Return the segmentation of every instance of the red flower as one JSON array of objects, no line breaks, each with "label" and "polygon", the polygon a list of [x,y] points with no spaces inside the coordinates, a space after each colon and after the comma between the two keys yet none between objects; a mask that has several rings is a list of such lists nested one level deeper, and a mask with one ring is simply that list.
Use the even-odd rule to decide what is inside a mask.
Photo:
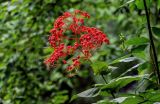
[{"label": "red flower", "polygon": [[65,60],[61,61],[64,63],[62,64],[67,64],[67,61]]},{"label": "red flower", "polygon": [[[63,60],[66,56],[70,55],[70,56],[78,53],[79,55],[75,58],[72,59],[72,64],[68,66],[67,70],[71,71],[76,68],[79,68],[80,64],[81,64],[80,59],[83,58],[88,59],[92,56],[91,52],[92,52],[98,48],[104,43],[105,43],[109,44],[109,40],[106,35],[101,31],[98,29],[93,27],[89,27],[84,25],[84,19],[86,18],[90,18],[90,15],[86,12],[78,10],[75,10],[74,13],[66,12],[61,16],[56,19],[54,23],[54,28],[50,30],[51,35],[49,38],[50,45],[54,48],[54,51],[49,58],[44,61],[46,62],[44,63],[53,65],[54,63],[58,62],[58,60],[62,59],[63,64],[67,64],[67,60]],[[67,45],[65,42],[65,40],[72,40],[76,42],[72,45]],[[68,36],[64,33],[67,31],[71,31],[72,35]],[[83,55],[79,54],[82,53]]]}]

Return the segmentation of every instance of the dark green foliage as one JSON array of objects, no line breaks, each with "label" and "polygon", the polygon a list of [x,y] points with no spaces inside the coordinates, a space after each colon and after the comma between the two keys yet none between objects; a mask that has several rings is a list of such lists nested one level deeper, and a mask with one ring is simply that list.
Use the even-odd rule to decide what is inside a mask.
[{"label": "dark green foliage", "polygon": [[160,37],[160,28],[156,27],[152,27],[153,33],[158,37]]}]

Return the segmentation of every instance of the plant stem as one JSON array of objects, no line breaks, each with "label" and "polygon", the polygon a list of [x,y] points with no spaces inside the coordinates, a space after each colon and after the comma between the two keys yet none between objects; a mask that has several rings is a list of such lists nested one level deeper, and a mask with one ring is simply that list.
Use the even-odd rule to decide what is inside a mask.
[{"label": "plant stem", "polygon": [[[100,74],[105,83],[107,84],[107,82],[103,74]],[[110,90],[110,92],[113,98],[115,99],[116,98],[113,91]],[[88,60],[92,63],[92,62],[89,58]],[[117,102],[117,104],[118,104],[118,103]]]},{"label": "plant stem", "polygon": [[[103,75],[102,73],[101,76],[105,83],[107,84],[107,82],[104,76]],[[111,94],[113,98],[116,98],[113,91],[111,91]]]},{"label": "plant stem", "polygon": [[157,74],[158,80],[158,85],[160,82],[160,75],[159,71],[158,60],[155,47],[153,39],[153,37],[150,24],[150,20],[147,8],[146,0],[143,0],[145,9],[146,16],[148,29],[150,41],[151,48],[153,53],[153,60],[152,60],[154,64]]},{"label": "plant stem", "polygon": [[107,82],[103,74],[101,74],[102,77],[106,84],[107,84]]}]

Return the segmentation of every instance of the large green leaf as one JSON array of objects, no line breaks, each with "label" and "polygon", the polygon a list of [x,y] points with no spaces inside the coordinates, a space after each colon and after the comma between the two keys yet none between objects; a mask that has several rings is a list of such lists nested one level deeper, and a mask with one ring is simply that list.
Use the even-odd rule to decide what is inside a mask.
[{"label": "large green leaf", "polygon": [[150,54],[146,52],[148,47],[148,45],[141,45],[139,46],[133,48],[135,49],[132,49],[132,55],[133,55],[138,58],[140,59],[147,60],[145,61],[149,60],[148,54]]},{"label": "large green leaf", "polygon": [[130,73],[139,67],[143,62],[144,61],[136,57],[122,57],[120,58],[115,60],[110,64],[109,69],[111,70],[111,74],[112,78],[115,78],[119,76],[123,76],[128,74],[129,76],[129,72]]},{"label": "large green leaf", "polygon": [[127,75],[127,73],[131,72],[132,71],[142,65],[144,64],[142,63],[138,63],[140,64],[137,64],[127,70],[120,75],[119,77]]},{"label": "large green leaf", "polygon": [[159,37],[160,37],[160,28],[156,27],[152,27],[152,30],[155,35]]},{"label": "large green leaf", "polygon": [[101,61],[95,61],[97,62],[93,62],[91,65],[92,68],[94,72],[94,74],[98,75],[99,74],[105,71],[109,71],[107,70],[108,64],[108,63]]},{"label": "large green leaf", "polygon": [[146,99],[147,99],[152,102],[160,102],[160,98],[159,100],[160,96],[160,90],[150,90],[148,91],[147,91],[143,93],[139,94],[142,96]]},{"label": "large green leaf", "polygon": [[108,99],[104,99],[102,100],[97,101],[99,102],[93,103],[94,104],[114,104],[116,103],[112,102]]},{"label": "large green leaf", "polygon": [[91,88],[89,89],[78,94],[76,94],[80,97],[95,97],[99,95],[100,91],[100,89],[98,88]]},{"label": "large green leaf", "polygon": [[[110,101],[113,102],[114,102],[122,104],[130,104],[132,101],[132,104],[141,104],[139,103],[147,104],[151,104],[155,103],[155,102],[160,102],[160,98],[159,100],[160,96],[160,90],[155,90],[157,91],[151,90],[135,95],[132,94],[124,97],[119,97],[112,100]],[[156,103],[157,104],[159,103]]]},{"label": "large green leaf", "polygon": [[149,76],[147,75],[138,75],[136,76],[127,76],[119,78],[114,79],[112,80],[107,84],[98,84],[95,86],[99,86],[102,90],[106,89],[104,90],[109,89],[107,90],[111,89],[118,90],[123,87],[134,81],[140,80],[141,78]]},{"label": "large green leaf", "polygon": [[136,0],[130,0],[128,1],[119,7],[122,7],[134,2]]},{"label": "large green leaf", "polygon": [[143,101],[143,98],[136,96],[130,96],[126,97],[121,97],[113,99],[112,102],[114,102],[122,104],[137,104]]},{"label": "large green leaf", "polygon": [[[136,2],[135,3],[138,9],[144,9],[144,5],[143,0],[136,0]],[[149,8],[151,5],[151,0],[146,0],[147,7]]]},{"label": "large green leaf", "polygon": [[126,41],[125,42],[126,45],[140,45],[147,44],[149,41],[150,40],[144,37],[136,37],[131,39],[130,39]]},{"label": "large green leaf", "polygon": [[149,58],[147,56],[145,51],[140,51],[138,52],[133,52],[132,54],[137,57],[144,60],[149,60]]},{"label": "large green leaf", "polygon": [[142,104],[140,103],[147,104],[152,104],[156,102],[159,102],[160,101],[159,97],[160,99],[160,91],[158,90],[156,91],[147,91],[143,93],[141,93],[138,95],[139,94],[135,95],[131,95],[123,97],[119,97],[112,100],[110,101],[113,102],[114,102],[122,104],[131,104],[132,101],[132,104]]},{"label": "large green leaf", "polygon": [[118,97],[120,98],[116,98],[112,100],[112,102],[121,103],[127,99],[127,97]]},{"label": "large green leaf", "polygon": [[[129,55],[126,55],[116,59],[111,62],[110,64],[115,64],[121,62],[123,62],[125,60],[130,60],[131,61],[135,60],[135,57],[130,57],[130,53]],[[126,62],[127,61],[125,61],[125,62]]]}]

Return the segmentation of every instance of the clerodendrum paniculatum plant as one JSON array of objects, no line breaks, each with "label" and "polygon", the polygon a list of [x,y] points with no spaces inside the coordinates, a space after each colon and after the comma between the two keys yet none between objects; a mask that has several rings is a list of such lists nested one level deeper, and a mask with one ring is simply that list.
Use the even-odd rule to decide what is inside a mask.
[{"label": "clerodendrum paniculatum plant", "polygon": [[[106,84],[95,84],[94,87],[77,95],[83,97],[96,97],[97,95],[101,95],[101,93],[106,92],[107,99],[104,99],[96,103],[97,104],[121,103],[124,104],[141,104],[143,103],[150,104],[159,100],[156,98],[160,97],[160,91],[155,92],[154,89],[159,88],[160,76],[158,62],[156,51],[154,44],[153,38],[147,6],[149,2],[144,0],[131,0],[125,4],[131,3],[135,1],[135,5],[140,5],[139,7],[144,9],[146,15],[147,23],[149,34],[149,39],[147,38],[139,36],[135,38],[128,40],[124,40],[124,45],[139,45],[140,47],[143,45],[150,46],[150,55],[151,60],[147,59],[148,60],[143,61],[135,54],[131,52],[125,56],[115,60],[108,64],[102,61],[98,61],[92,64],[91,66],[95,74],[99,73],[102,77]],[[86,12],[78,10],[73,11],[75,12],[69,13],[71,12],[66,12],[61,16],[56,19],[54,23],[54,28],[50,30],[51,35],[49,39],[50,44],[54,51],[50,56],[50,57],[45,60],[45,64],[52,66],[60,63],[66,64],[66,68],[68,72],[75,72],[80,66],[84,61],[88,61],[93,62],[90,60],[93,55],[93,53],[97,51],[97,49],[101,47],[103,43],[109,44],[109,40],[106,34],[97,28],[93,27],[86,26],[87,19],[91,16]],[[143,69],[143,67],[147,64],[151,62],[152,66],[155,71],[149,73],[145,72],[141,76],[140,73],[133,74],[132,71],[137,70]],[[128,95],[120,95],[121,93],[120,89],[121,89],[128,85],[132,82],[139,81],[136,85],[135,83],[130,87],[132,94]],[[112,72],[107,73],[108,78],[106,81],[103,71],[103,69],[111,71]],[[139,91],[141,86],[145,89],[143,93]],[[153,87],[149,88],[151,84],[154,84],[155,88]],[[139,56],[143,56],[144,55],[138,52]],[[151,97],[156,93],[155,98]],[[144,69],[148,71],[150,68],[146,67],[149,69]],[[123,69],[121,71],[115,69]],[[153,76],[153,72],[156,76],[158,77]],[[150,44],[149,44],[150,39]],[[126,92],[128,91],[123,91]],[[129,93],[124,93],[127,94]]]},{"label": "clerodendrum paniculatum plant", "polygon": [[[54,48],[54,51],[49,58],[45,60],[45,63],[50,65],[57,64],[61,62],[64,64],[68,64],[69,62],[66,61],[66,57],[69,56],[74,56],[74,58],[72,58],[72,64],[70,65],[68,65],[67,70],[69,71],[73,71],[80,66],[82,60],[89,60],[92,55],[92,53],[104,43],[109,44],[109,40],[106,35],[105,33],[104,33],[100,30],[98,28],[86,26],[85,21],[86,23],[85,19],[89,19],[90,17],[90,15],[86,12],[78,10],[76,10],[72,13],[68,12],[66,12],[61,16],[56,19],[54,23],[54,28],[50,30],[51,35],[49,38],[50,45]],[[71,44],[67,44],[70,40]]]}]

